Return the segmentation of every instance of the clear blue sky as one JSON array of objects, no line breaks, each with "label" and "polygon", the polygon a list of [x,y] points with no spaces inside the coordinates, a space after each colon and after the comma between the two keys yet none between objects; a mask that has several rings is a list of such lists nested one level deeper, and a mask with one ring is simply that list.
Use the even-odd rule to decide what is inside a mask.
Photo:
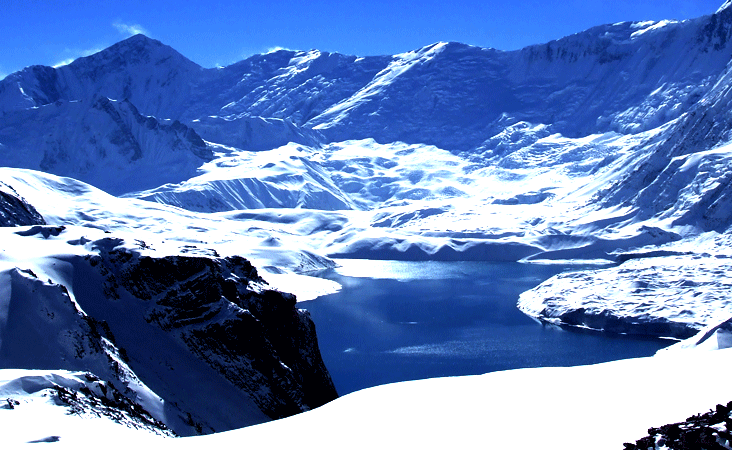
[{"label": "clear blue sky", "polygon": [[303,1],[285,0],[264,1],[229,0],[202,2],[193,1],[117,0],[82,1],[78,0],[0,0],[0,31],[2,35],[0,58],[0,78],[31,64],[53,65],[98,51],[139,31],[168,45],[205,67],[230,64],[251,55],[279,47],[302,50],[317,49],[363,56],[400,53],[439,41],[456,41],[479,46],[510,50],[559,38],[600,24],[639,20],[686,19],[713,13],[725,0],[410,0],[373,0],[360,2],[312,0]]}]

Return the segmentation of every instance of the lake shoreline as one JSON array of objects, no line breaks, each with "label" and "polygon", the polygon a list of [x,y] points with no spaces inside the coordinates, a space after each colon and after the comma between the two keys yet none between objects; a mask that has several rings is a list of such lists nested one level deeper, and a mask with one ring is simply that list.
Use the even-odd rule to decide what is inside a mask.
[{"label": "lake shoreline", "polygon": [[306,306],[316,324],[321,353],[340,395],[369,387],[395,382],[449,376],[474,375],[497,371],[533,367],[583,365],[651,355],[674,341],[567,329],[539,323],[518,310],[518,296],[556,274],[583,268],[576,265],[542,265],[517,263],[373,261],[365,260],[336,260],[340,266],[334,270],[322,272],[319,276],[341,284],[341,291],[308,301]]}]

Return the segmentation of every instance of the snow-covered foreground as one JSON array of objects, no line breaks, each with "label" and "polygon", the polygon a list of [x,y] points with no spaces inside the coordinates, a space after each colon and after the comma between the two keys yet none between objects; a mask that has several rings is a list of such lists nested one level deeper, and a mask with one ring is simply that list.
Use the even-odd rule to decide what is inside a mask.
[{"label": "snow-covered foreground", "polygon": [[[4,369],[0,371],[0,429],[3,435],[4,445],[10,448],[29,443],[59,443],[63,445],[74,443],[79,446],[92,437],[98,442],[110,441],[108,445],[148,438],[152,435],[161,435],[161,431],[150,424],[146,427],[129,414],[118,408],[99,406],[101,402],[96,402],[96,410],[86,412],[84,407],[91,404],[93,395],[86,396],[79,392],[82,386],[96,391],[99,398],[106,398],[107,384],[91,381],[87,373],[63,371]],[[72,406],[59,399],[65,395],[75,401]]]},{"label": "snow-covered foreground", "polygon": [[[312,412],[281,421],[257,426],[238,432],[241,439],[256,445],[287,446],[303,440],[319,443],[320,448],[338,448],[344,445],[357,448],[517,448],[616,449],[644,434],[649,427],[680,420],[732,398],[732,390],[726,382],[732,351],[726,350],[713,353],[628,360],[583,367],[525,369],[468,377],[435,379],[382,386],[351,394]],[[210,437],[214,445],[236,435],[232,433]]]},{"label": "snow-covered foreground", "polygon": [[[126,447],[133,445],[154,445],[158,448],[185,449],[205,446],[224,448],[245,445],[250,448],[286,448],[313,445],[323,449],[350,448],[515,448],[616,449],[645,435],[649,427],[681,421],[694,414],[707,411],[719,403],[732,400],[732,387],[728,381],[732,358],[732,349],[713,350],[715,335],[705,345],[674,351],[660,351],[658,356],[579,367],[522,369],[475,376],[434,379],[379,386],[347,395],[317,409],[296,416],[243,429],[200,437],[180,438],[161,438],[145,431],[134,432],[103,417],[86,417],[68,414],[39,391],[29,394],[42,386],[38,380],[32,383],[7,382],[13,378],[38,374],[7,370],[0,372],[0,397],[13,397],[20,403],[11,408],[0,409],[0,422],[3,426],[3,443],[13,445],[42,440],[57,441],[53,448]],[[66,379],[73,378],[72,374],[45,374],[42,379]]]}]

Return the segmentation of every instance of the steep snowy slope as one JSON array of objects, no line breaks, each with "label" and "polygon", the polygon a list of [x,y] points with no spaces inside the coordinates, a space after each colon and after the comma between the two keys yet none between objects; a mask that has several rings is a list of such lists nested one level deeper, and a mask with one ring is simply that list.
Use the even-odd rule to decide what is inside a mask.
[{"label": "steep snowy slope", "polygon": [[[32,394],[45,389],[57,389],[57,398],[67,398],[66,405],[76,400],[78,391],[106,404],[111,413],[126,411],[134,416],[129,419],[134,423],[144,423],[147,429],[169,432],[163,424],[162,399],[150,390],[129,367],[127,354],[119,349],[107,323],[93,318],[80,309],[73,296],[65,286],[38,278],[47,274],[37,270],[15,268],[7,257],[15,236],[4,236],[4,251],[0,271],[3,287],[0,293],[0,368],[49,370],[62,368],[84,372],[85,382],[68,384],[63,376],[54,376],[45,383],[30,373],[26,379],[20,379],[15,382],[25,387],[25,392]],[[14,231],[26,234],[33,228]],[[179,409],[171,407],[170,410],[182,414]],[[50,237],[54,229],[47,228]],[[87,409],[78,404],[81,410]]]},{"label": "steep snowy slope", "polygon": [[439,44],[401,55],[360,92],[308,122],[332,138],[372,137],[382,142],[399,140],[430,143],[449,150],[467,150],[475,147],[483,139],[518,121],[553,124],[555,130],[569,136],[580,136],[603,131],[641,131],[653,128],[678,116],[707,89],[713,85],[730,58],[729,37],[732,12],[725,10],[716,15],[682,23],[624,23],[598,27],[560,40],[514,52],[504,52],[470,47],[454,43]]},{"label": "steep snowy slope", "polygon": [[676,121],[661,141],[645,146],[646,155],[638,159],[632,170],[602,192],[602,201],[607,205],[635,205],[639,210],[639,215],[644,218],[656,216],[664,218],[675,216],[673,224],[698,226],[705,230],[723,231],[730,225],[728,208],[724,207],[730,194],[727,188],[728,181],[727,158],[729,147],[725,145],[732,139],[732,117],[730,110],[732,103],[732,68],[728,68],[711,88]]},{"label": "steep snowy slope", "polygon": [[194,81],[200,77],[204,70],[169,47],[142,35],[136,35],[91,56],[80,58],[70,64],[56,68],[33,66],[9,76],[0,83],[0,114],[46,105],[57,102],[86,101],[101,97],[106,97],[120,101],[127,100],[133,103],[146,115],[174,119],[179,118],[174,113],[187,103],[192,91]]},{"label": "steep snowy slope", "polygon": [[354,202],[334,184],[327,170],[315,160],[311,149],[289,145],[277,149],[254,153],[221,147],[216,159],[199,168],[202,174],[175,185],[167,185],[154,189],[133,194],[137,198],[181,207],[190,211],[213,212],[263,208],[301,208],[331,210],[346,210],[354,208]]},{"label": "steep snowy slope", "polygon": [[166,123],[141,115],[130,101],[115,101],[101,96],[78,101],[58,102],[14,112],[3,117],[3,126],[0,130],[0,156],[5,166],[30,168],[83,179],[111,193],[116,194],[158,186],[162,183],[181,181],[193,176],[200,165],[213,157],[212,149],[190,128],[178,122]]},{"label": "steep snowy slope", "polygon": [[205,113],[221,116],[235,116],[243,114],[255,117],[287,118],[296,125],[302,125],[332,105],[355,94],[389,63],[392,57],[358,57],[318,51],[292,51],[280,50],[271,53],[256,55],[217,71],[208,84],[201,86],[200,94],[215,93],[214,102],[201,97],[195,104],[199,105],[187,114],[190,118],[201,117]]}]

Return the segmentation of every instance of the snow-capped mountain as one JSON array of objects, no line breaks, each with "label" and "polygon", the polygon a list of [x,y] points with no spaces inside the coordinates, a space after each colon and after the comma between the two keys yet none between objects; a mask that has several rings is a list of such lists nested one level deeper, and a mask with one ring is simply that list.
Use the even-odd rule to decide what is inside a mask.
[{"label": "snow-capped mountain", "polygon": [[180,110],[182,104],[188,100],[192,86],[190,84],[203,69],[167,46],[141,35],[137,35],[90,56],[78,59],[71,64],[55,68],[40,66],[32,66],[6,77],[0,88],[1,105],[0,111],[4,113],[46,105],[57,102],[86,101],[101,97],[131,101],[145,114],[163,118],[177,119],[170,112]]},{"label": "snow-capped mountain", "polygon": [[555,132],[571,137],[610,131],[627,133],[649,130],[681,116],[720,80],[732,53],[729,44],[732,14],[727,7],[712,15],[684,22],[629,22],[597,27],[553,42],[510,52],[479,48],[456,43],[439,43],[394,56],[358,57],[314,51],[305,52],[281,51],[255,56],[221,69],[203,69],[165,45],[139,34],[96,54],[56,69],[36,66],[11,75],[0,83],[0,111],[6,113],[57,102],[86,101],[101,97],[130,102],[144,115],[179,121],[194,128],[206,140],[245,149],[263,149],[263,142],[280,145],[290,141],[305,143],[371,138],[383,143],[396,141],[430,144],[452,151],[476,149],[487,139],[519,121],[550,124]]},{"label": "snow-capped mountain", "polygon": [[[394,56],[358,57],[319,52],[278,51],[253,57],[224,68],[203,69],[160,42],[139,35],[61,68],[31,67],[0,81],[0,151],[7,166],[29,168],[85,180],[110,192],[168,204],[199,212],[229,213],[228,218],[258,217],[261,242],[298,241],[289,260],[318,261],[309,255],[381,258],[510,260],[575,259],[626,260],[617,254],[648,245],[671,245],[708,231],[725,232],[729,224],[726,162],[730,135],[729,107],[732,9],[723,6],[716,13],[693,20],[623,23],[601,26],[552,42],[509,52],[444,42]],[[238,214],[235,210],[260,208],[319,210],[315,226],[307,214]]]},{"label": "snow-capped mountain", "polygon": [[318,406],[337,396],[318,353],[313,324],[291,296],[269,288],[265,281],[304,300],[339,287],[304,275],[310,270],[334,266],[333,257],[541,262],[578,260],[595,268],[555,276],[520,297],[519,309],[544,322],[606,331],[686,338],[732,314],[729,298],[732,231],[732,114],[732,9],[728,0],[716,13],[689,21],[629,22],[596,27],[556,41],[508,52],[441,42],[397,55],[357,57],[317,51],[280,51],[254,56],[225,68],[204,69],[158,41],[138,35],[60,68],[33,66],[0,80],[0,189],[0,223],[3,236],[0,271],[0,366],[45,371],[3,375],[8,391],[33,398],[50,394],[71,409],[114,399],[142,412],[124,419],[157,432],[186,434],[223,430],[282,417]]}]

